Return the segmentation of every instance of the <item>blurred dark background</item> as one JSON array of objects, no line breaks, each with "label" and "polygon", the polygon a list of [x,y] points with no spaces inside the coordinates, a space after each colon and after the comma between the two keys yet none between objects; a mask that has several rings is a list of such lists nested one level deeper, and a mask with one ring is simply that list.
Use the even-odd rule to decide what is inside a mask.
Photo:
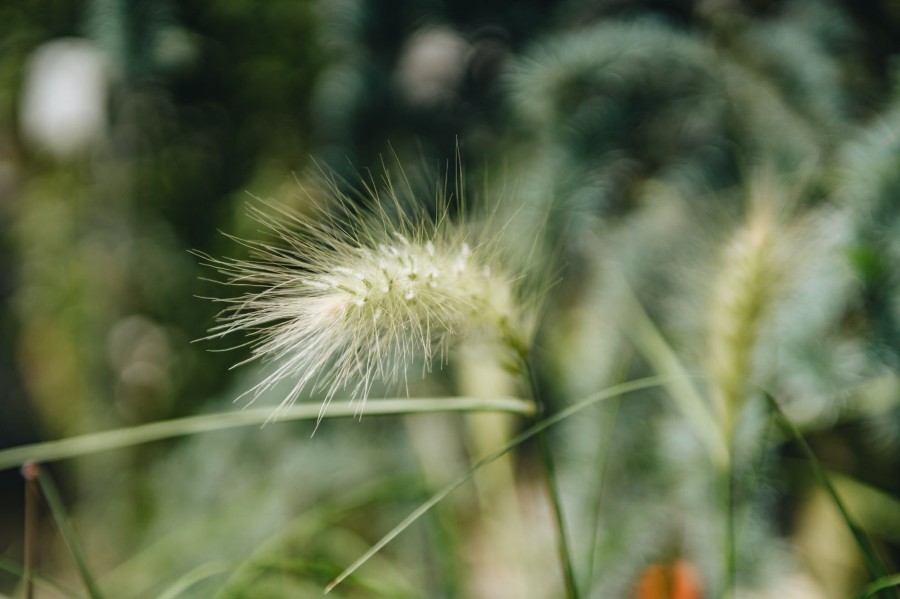
[{"label": "blurred dark background", "polygon": [[[612,313],[602,265],[607,258],[623,265],[651,313],[688,361],[700,354],[695,327],[704,296],[684,267],[721,239],[743,211],[739,190],[748,188],[756,164],[805,179],[799,212],[833,206],[843,227],[836,251],[848,271],[839,281],[820,276],[808,296],[822,302],[823,315],[807,324],[800,304],[779,322],[797,322],[797,358],[781,361],[788,374],[771,376],[797,399],[799,417],[833,467],[884,493],[885,505],[896,506],[900,415],[896,376],[900,354],[900,4],[893,0],[848,1],[626,0],[506,1],[350,0],[318,1],[12,0],[0,10],[0,448],[222,409],[257,375],[228,370],[247,350],[214,352],[236,343],[198,342],[213,323],[218,306],[201,298],[222,294],[189,250],[236,257],[246,250],[221,232],[253,238],[259,231],[244,209],[253,196],[303,208],[300,186],[319,163],[352,185],[367,168],[378,168],[384,155],[402,164],[440,165],[458,154],[475,190],[487,176],[517,182],[505,202],[526,217],[545,222],[547,242],[560,274],[541,333],[542,377],[558,407],[612,383],[614,372],[640,373],[639,363],[623,367],[614,331],[596,321]],[[172,445],[158,444],[113,458],[91,458],[54,469],[69,506],[82,511],[105,568],[115,566],[116,540],[135,551],[160,528],[178,522],[158,495],[197,475],[169,473]],[[796,489],[786,469],[774,468],[757,550],[795,533],[808,488]],[[23,482],[17,471],[0,472],[0,553],[13,562],[21,558]],[[612,596],[635,580],[653,552],[631,550],[611,578],[592,587],[599,596]],[[401,426],[376,425],[364,434],[350,424],[334,433],[349,453],[404,434]],[[407,596],[454,596],[454,569],[448,566]],[[680,471],[635,452],[639,474],[658,481]],[[221,445],[196,450],[197,472],[226,467]],[[162,573],[135,567],[118,588],[139,588],[140,575],[161,582],[188,563]],[[418,474],[387,491],[373,491],[370,497],[418,497]],[[897,516],[888,507],[886,547],[897,558]],[[597,468],[593,456],[574,463],[569,481]],[[622,414],[640,440],[647,414]],[[14,593],[18,577],[0,573],[0,592]],[[271,455],[257,448],[261,461],[294,445],[269,440]],[[65,561],[48,548],[47,568],[66,570]],[[775,573],[750,566],[746,580],[766,580]],[[562,451],[578,457],[583,445],[560,441]],[[115,488],[115,510],[104,500],[102,488]],[[336,487],[358,488],[357,471]],[[294,514],[289,498],[272,513]],[[338,444],[326,431],[318,451]],[[386,477],[386,466],[370,471],[373,482]],[[597,490],[589,480],[572,497]],[[305,442],[309,431],[295,427],[293,436]],[[594,439],[603,419],[583,433]],[[796,455],[782,444],[773,456]],[[387,451],[383,465],[402,458]]]}]

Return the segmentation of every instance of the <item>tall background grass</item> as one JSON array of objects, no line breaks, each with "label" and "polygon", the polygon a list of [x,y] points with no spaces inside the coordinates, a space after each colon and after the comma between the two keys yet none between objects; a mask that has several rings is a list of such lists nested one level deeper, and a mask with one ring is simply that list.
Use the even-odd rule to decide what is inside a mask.
[{"label": "tall background grass", "polygon": [[[755,597],[844,598],[890,583],[900,552],[900,10],[892,0],[455,2],[414,0],[266,1],[21,0],[0,5],[0,448],[111,430],[160,421],[242,408],[231,401],[266,376],[264,367],[227,368],[249,355],[234,341],[195,343],[215,321],[217,289],[190,250],[242,259],[248,250],[219,231],[255,240],[262,235],[245,208],[256,197],[304,211],[314,160],[352,188],[387,156],[388,167],[443,174],[458,152],[471,207],[481,201],[509,221],[504,238],[527,246],[540,270],[554,273],[530,358],[548,417],[619,383],[660,374],[663,384],[587,406],[545,431],[555,461],[576,590],[583,597]],[[327,583],[432,495],[533,422],[522,415],[429,413],[324,421],[313,438],[309,420],[216,430],[99,452],[42,464],[40,486],[10,466],[0,472],[0,593],[11,596],[202,597],[317,597]],[[349,597],[562,597],[565,588],[537,445],[530,440],[477,472],[331,593]],[[482,346],[462,345],[444,368],[409,380],[411,396],[524,397],[532,392],[502,369]],[[275,389],[252,406],[274,408],[284,396]],[[775,418],[763,389],[796,429]],[[818,478],[824,472],[846,511]]]}]

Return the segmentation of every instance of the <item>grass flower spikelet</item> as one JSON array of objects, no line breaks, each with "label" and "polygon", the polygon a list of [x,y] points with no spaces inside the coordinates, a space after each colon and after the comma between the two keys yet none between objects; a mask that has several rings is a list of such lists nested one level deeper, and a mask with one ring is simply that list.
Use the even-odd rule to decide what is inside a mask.
[{"label": "grass flower spikelet", "polygon": [[275,242],[241,242],[252,250],[248,260],[203,258],[224,276],[226,284],[251,288],[238,298],[219,300],[229,303],[209,336],[214,339],[240,330],[252,336],[251,361],[257,359],[277,364],[269,375],[246,393],[253,399],[285,380],[293,383],[280,407],[290,406],[305,389],[323,390],[325,397],[320,417],[337,391],[348,388],[361,409],[375,379],[395,383],[405,379],[407,368],[421,355],[427,372],[436,358],[442,362],[452,341],[474,332],[491,332],[513,351],[522,352],[528,338],[528,315],[520,300],[519,280],[504,266],[497,237],[479,236],[471,223],[451,221],[443,199],[438,200],[436,217],[420,209],[410,216],[409,209],[387,179],[388,191],[382,194],[366,186],[375,207],[372,214],[363,214],[332,186],[331,192],[338,197],[337,209],[306,216],[279,207],[266,210],[251,206],[251,215],[274,234]]},{"label": "grass flower spikelet", "polygon": [[735,229],[723,250],[719,271],[713,280],[713,291],[709,308],[709,366],[713,388],[713,400],[726,436],[731,436],[754,375],[754,357],[774,304],[783,293],[793,254],[803,252],[797,224],[789,226],[790,210],[797,200],[795,193],[786,189],[767,171],[753,180],[750,191],[747,221]]}]

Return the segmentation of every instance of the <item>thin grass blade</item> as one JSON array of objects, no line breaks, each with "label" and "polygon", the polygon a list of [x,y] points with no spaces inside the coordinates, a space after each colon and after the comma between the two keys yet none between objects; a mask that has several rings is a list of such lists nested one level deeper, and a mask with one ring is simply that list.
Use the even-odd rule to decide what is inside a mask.
[{"label": "thin grass blade", "polygon": [[218,575],[226,573],[233,569],[234,563],[227,561],[217,561],[203,564],[191,570],[180,577],[158,596],[158,599],[175,599],[192,586],[202,581]]},{"label": "thin grass blade", "polygon": [[544,431],[548,428],[601,401],[633,392],[663,385],[668,380],[662,377],[649,377],[617,385],[596,393],[548,418],[541,421],[516,436],[498,450],[476,462],[471,469],[438,491],[405,518],[364,554],[349,566],[325,587],[325,594],[332,590],[352,574],[414,522],[453,491],[471,479],[479,470],[495,461],[525,441]]},{"label": "thin grass blade", "polygon": [[883,579],[888,577],[887,569],[868,537],[851,516],[836,490],[830,479],[802,434],[784,413],[774,396],[764,390],[763,394],[768,405],[786,436],[796,442],[807,459],[814,474],[821,484],[838,510],[841,517],[853,536],[871,575],[876,579]]},{"label": "thin grass blade", "polygon": [[91,599],[102,599],[103,597],[88,566],[86,557],[74,529],[70,523],[61,499],[54,484],[50,478],[42,469],[37,469],[37,476],[38,483],[62,537],[76,564],[80,576]]},{"label": "thin grass blade", "polygon": [[900,574],[895,574],[877,580],[866,587],[860,594],[856,596],[856,599],[866,599],[875,596],[878,592],[890,589],[900,587]]},{"label": "thin grass blade", "polygon": [[729,458],[728,445],[710,406],[697,389],[677,355],[645,310],[627,283],[624,283],[627,298],[630,302],[630,317],[623,331],[635,347],[658,373],[667,379],[666,387],[670,395],[687,418],[693,423],[696,430],[709,448],[712,458],[717,465],[723,466],[728,464]]},{"label": "thin grass blade", "polygon": [[[72,458],[172,438],[239,427],[300,420],[314,420],[320,417],[320,406],[316,404],[297,404],[280,412],[277,419],[273,421],[271,408],[261,408],[189,417],[91,433],[59,440],[15,447],[0,451],[0,470],[23,465],[28,462],[48,462]],[[417,399],[395,398],[366,401],[365,416],[375,416],[443,412],[505,412],[530,416],[536,412],[533,401],[509,397],[489,398],[446,397]],[[354,402],[331,402],[324,418],[360,417],[359,405]]]},{"label": "thin grass blade", "polygon": [[[53,581],[36,574],[32,574],[32,579],[37,587],[43,588],[70,599],[82,599],[83,596]],[[19,577],[23,578],[25,574],[25,570],[19,565],[0,554],[0,571],[4,571]]]}]

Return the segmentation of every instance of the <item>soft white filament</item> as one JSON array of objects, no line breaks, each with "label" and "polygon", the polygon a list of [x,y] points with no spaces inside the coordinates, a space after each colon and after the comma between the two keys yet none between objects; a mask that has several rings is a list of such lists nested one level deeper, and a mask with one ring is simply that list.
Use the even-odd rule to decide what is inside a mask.
[{"label": "soft white filament", "polygon": [[274,214],[252,208],[253,216],[273,231],[279,239],[274,243],[245,242],[255,253],[250,261],[206,259],[227,277],[228,284],[248,286],[254,290],[231,300],[212,336],[217,337],[236,331],[248,332],[254,339],[250,360],[260,359],[277,364],[267,377],[247,392],[254,398],[285,380],[292,383],[281,408],[291,405],[306,388],[317,387],[324,391],[323,415],[329,399],[344,388],[363,405],[374,380],[394,382],[404,379],[407,367],[420,355],[427,371],[436,356],[442,359],[452,341],[474,331],[493,331],[508,347],[520,352],[527,338],[525,313],[520,307],[515,279],[499,259],[496,240],[482,241],[468,225],[452,223],[444,212],[434,219],[423,216],[389,216],[383,209],[366,218],[345,207],[336,215],[321,214],[313,219],[281,209]]}]

